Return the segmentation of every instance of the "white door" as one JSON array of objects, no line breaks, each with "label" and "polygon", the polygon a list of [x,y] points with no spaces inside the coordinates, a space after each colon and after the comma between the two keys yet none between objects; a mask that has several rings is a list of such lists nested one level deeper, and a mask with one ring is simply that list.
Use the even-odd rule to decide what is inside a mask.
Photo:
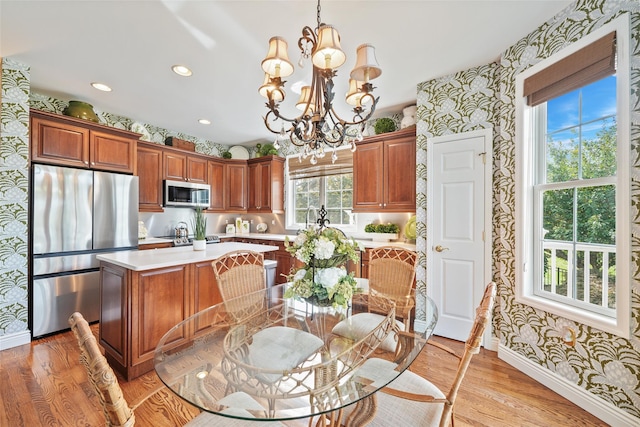
[{"label": "white door", "polygon": [[475,317],[475,309],[481,300],[485,286],[491,279],[491,210],[492,130],[488,129],[428,139],[428,158],[427,245],[426,249],[427,263],[427,293],[436,303],[439,310],[439,318],[434,334],[463,341],[468,337]]}]

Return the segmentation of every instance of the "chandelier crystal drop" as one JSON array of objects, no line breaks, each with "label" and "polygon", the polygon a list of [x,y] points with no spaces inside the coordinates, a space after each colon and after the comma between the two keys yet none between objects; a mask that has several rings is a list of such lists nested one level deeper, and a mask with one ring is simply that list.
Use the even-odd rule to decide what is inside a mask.
[{"label": "chandelier crystal drop", "polygon": [[[353,152],[356,148],[356,142],[362,140],[362,132],[367,121],[372,117],[379,99],[373,96],[374,88],[370,81],[380,76],[382,72],[375,56],[375,48],[369,44],[362,44],[357,49],[355,66],[350,74],[349,89],[344,99],[351,107],[354,114],[351,121],[340,118],[333,108],[334,92],[333,78],[337,76],[337,68],[346,63],[346,56],[340,45],[340,35],[335,27],[321,23],[320,12],[320,0],[317,2],[317,25],[315,29],[305,26],[297,43],[301,53],[298,65],[301,69],[307,60],[311,61],[313,70],[311,84],[302,88],[296,107],[302,112],[295,118],[284,117],[280,112],[280,102],[285,100],[284,79],[294,73],[294,67],[289,59],[287,42],[281,37],[271,37],[268,52],[261,65],[265,75],[263,83],[258,92],[267,99],[266,106],[269,110],[263,118],[266,128],[276,135],[274,146],[279,147],[281,141],[288,137],[291,143],[302,148],[299,159],[310,157],[313,164],[325,155],[325,147],[334,148],[348,144]],[[332,162],[338,157],[333,153]]]}]

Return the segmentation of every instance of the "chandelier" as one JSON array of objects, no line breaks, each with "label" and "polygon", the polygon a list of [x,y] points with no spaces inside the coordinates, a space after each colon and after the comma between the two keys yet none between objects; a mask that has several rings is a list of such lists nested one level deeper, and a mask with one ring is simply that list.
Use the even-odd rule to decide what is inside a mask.
[{"label": "chandelier", "polygon": [[310,58],[313,66],[312,77],[310,86],[303,86],[296,107],[303,112],[296,118],[287,118],[280,113],[280,102],[285,99],[284,78],[291,75],[295,69],[287,54],[288,43],[281,37],[272,37],[269,42],[269,49],[266,57],[261,64],[265,74],[264,81],[258,92],[269,101],[265,104],[269,110],[263,119],[268,130],[277,135],[274,143],[275,149],[280,147],[279,141],[288,138],[295,146],[304,147],[300,154],[300,160],[311,155],[311,164],[317,164],[317,158],[325,157],[325,148],[333,149],[332,162],[337,159],[336,148],[344,144],[350,144],[352,152],[356,149],[355,141],[362,140],[362,132],[367,121],[373,114],[379,98],[374,98],[372,93],[374,88],[370,81],[380,76],[381,71],[375,56],[375,48],[369,44],[362,44],[356,50],[356,64],[350,74],[349,89],[345,99],[348,104],[353,106],[353,118],[349,121],[340,118],[333,108],[334,92],[333,78],[337,75],[336,69],[345,63],[346,57],[340,46],[340,35],[333,26],[321,23],[320,12],[320,0],[317,2],[317,27],[313,29],[306,25],[302,30],[302,35],[298,41],[301,57],[298,65],[302,68],[306,59]]}]

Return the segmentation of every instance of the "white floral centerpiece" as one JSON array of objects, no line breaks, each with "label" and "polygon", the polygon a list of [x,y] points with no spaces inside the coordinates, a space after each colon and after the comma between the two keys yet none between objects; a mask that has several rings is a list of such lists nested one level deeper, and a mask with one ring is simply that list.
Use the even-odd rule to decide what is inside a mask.
[{"label": "white floral centerpiece", "polygon": [[313,304],[322,306],[347,307],[349,301],[357,290],[357,283],[352,273],[347,272],[345,265],[348,260],[358,261],[360,248],[359,244],[353,239],[349,239],[339,229],[319,227],[321,229],[307,229],[298,234],[292,242],[285,238],[286,250],[304,264],[287,278],[291,284],[284,294],[284,298],[299,297]]}]

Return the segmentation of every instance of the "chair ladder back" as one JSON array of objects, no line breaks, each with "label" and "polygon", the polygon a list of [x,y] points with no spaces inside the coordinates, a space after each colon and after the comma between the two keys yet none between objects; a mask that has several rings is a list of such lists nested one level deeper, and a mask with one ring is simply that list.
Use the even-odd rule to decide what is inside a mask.
[{"label": "chair ladder back", "polygon": [[403,318],[406,323],[405,328],[409,329],[409,317],[411,310],[414,306],[413,284],[415,277],[415,268],[417,260],[416,252],[393,246],[384,246],[370,250],[369,258],[369,273],[370,305],[371,311],[385,311],[385,304],[378,308],[375,295],[379,293],[388,298],[393,299],[396,305],[396,312],[398,316]]},{"label": "chair ladder back", "polygon": [[476,316],[472,328],[465,344],[465,349],[459,361],[456,376],[446,397],[448,402],[445,404],[440,424],[441,427],[447,426],[452,413],[454,403],[461,384],[468,368],[473,355],[479,353],[483,335],[490,321],[493,307],[496,295],[496,286],[495,282],[490,282],[486,287],[480,304],[476,310]]},{"label": "chair ladder back", "polygon": [[[264,295],[258,292],[266,289],[266,280],[264,268],[264,258],[262,253],[243,250],[228,253],[212,262],[212,266],[219,291],[223,301],[228,304],[226,308],[231,316],[237,321],[264,309]],[[237,297],[246,297],[240,299]]]},{"label": "chair ladder back", "polygon": [[88,323],[78,311],[71,315],[68,321],[77,340],[81,352],[80,360],[85,367],[90,381],[98,395],[105,415],[107,426],[118,427],[129,427],[135,425],[135,415],[125,399],[114,372],[101,352],[96,339],[92,332]]}]

